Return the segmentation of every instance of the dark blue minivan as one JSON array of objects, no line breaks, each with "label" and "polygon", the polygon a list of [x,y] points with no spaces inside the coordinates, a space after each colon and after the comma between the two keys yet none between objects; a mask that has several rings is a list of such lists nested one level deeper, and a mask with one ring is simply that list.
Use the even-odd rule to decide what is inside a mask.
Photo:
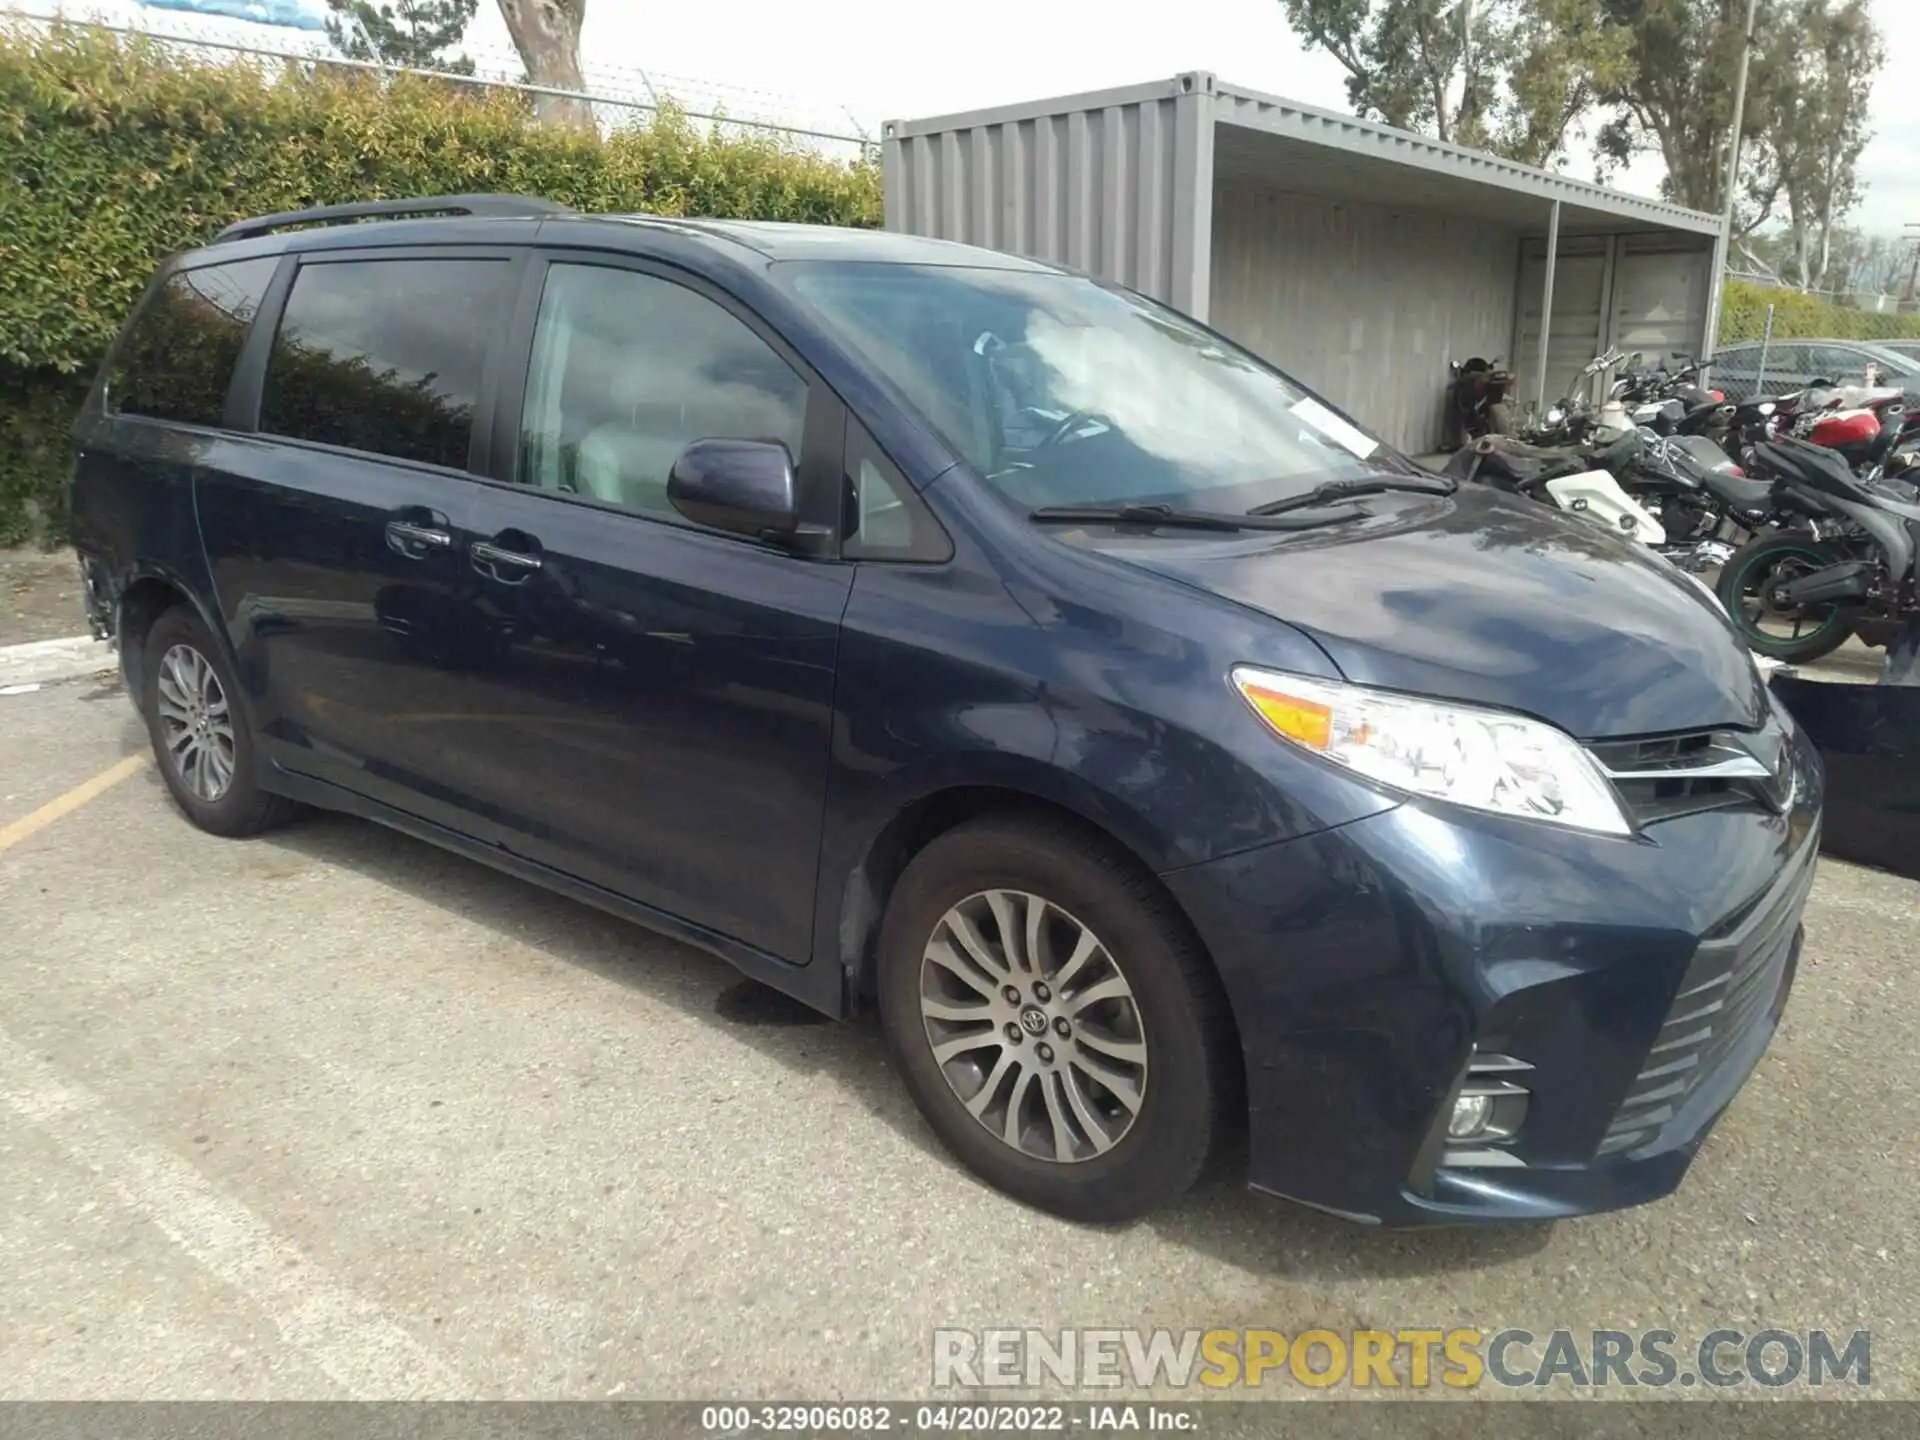
[{"label": "dark blue minivan", "polygon": [[535,200],[474,196],[337,207],[245,222],[164,266],[103,369],[77,429],[71,515],[96,629],[114,637],[172,796],[200,828],[244,836],[315,805],[376,819],[694,943],[832,1016],[873,1004],[924,1118],[969,1168],[1019,1199],[1077,1219],[1124,1220],[1177,1197],[1245,1129],[1252,1185],[1356,1220],[1393,1224],[1568,1216],[1667,1194],[1768,1043],[1792,981],[1820,823],[1819,763],[1708,596],[1673,567],[1583,519],[1422,471],[1259,358],[1158,303],[1050,266],[943,242],[814,227],[576,214]]}]

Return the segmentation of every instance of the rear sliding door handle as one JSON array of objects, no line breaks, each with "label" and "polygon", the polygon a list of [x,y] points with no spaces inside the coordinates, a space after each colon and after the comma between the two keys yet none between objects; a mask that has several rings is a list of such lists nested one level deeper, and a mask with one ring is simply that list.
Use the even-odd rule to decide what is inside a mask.
[{"label": "rear sliding door handle", "polygon": [[392,521],[387,523],[385,530],[388,546],[395,552],[409,559],[422,559],[432,552],[449,549],[454,541],[449,531],[404,521]]},{"label": "rear sliding door handle", "polygon": [[505,548],[486,541],[475,541],[468,548],[475,567],[483,574],[505,584],[518,584],[543,566],[539,555],[525,551]]}]

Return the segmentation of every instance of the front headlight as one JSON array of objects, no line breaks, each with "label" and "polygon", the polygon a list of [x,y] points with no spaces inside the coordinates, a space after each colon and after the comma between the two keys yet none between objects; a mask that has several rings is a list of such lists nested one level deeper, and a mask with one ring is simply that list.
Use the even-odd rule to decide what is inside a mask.
[{"label": "front headlight", "polygon": [[1239,665],[1232,671],[1231,681],[1256,714],[1280,737],[1382,785],[1480,810],[1538,820],[1606,834],[1627,835],[1632,830],[1611,787],[1586,751],[1567,734],[1541,722],[1511,713],[1414,698],[1368,688]]}]

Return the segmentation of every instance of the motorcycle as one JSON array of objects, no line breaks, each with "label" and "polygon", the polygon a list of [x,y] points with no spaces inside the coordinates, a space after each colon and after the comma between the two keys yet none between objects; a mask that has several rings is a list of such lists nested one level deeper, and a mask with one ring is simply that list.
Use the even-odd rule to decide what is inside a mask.
[{"label": "motorcycle", "polygon": [[1699,383],[1699,361],[1689,361],[1677,372],[1668,372],[1664,364],[1650,371],[1628,372],[1614,384],[1634,423],[1663,436],[1690,436],[1719,448],[1728,458],[1738,462],[1738,454],[1728,443],[1738,408],[1716,390],[1705,390]]},{"label": "motorcycle", "polygon": [[1507,438],[1486,436],[1459,450],[1449,461],[1445,472],[1464,482],[1484,483],[1591,518],[1615,533],[1657,547],[1666,539],[1664,527],[1619,486],[1609,462],[1623,463],[1627,447],[1635,443],[1634,436],[1617,443],[1618,454],[1613,448],[1592,452],[1577,446],[1540,447]]},{"label": "motorcycle", "polygon": [[1450,379],[1448,388],[1447,427],[1449,448],[1456,447],[1468,440],[1489,434],[1511,433],[1511,417],[1506,398],[1515,378],[1511,372],[1503,369],[1499,357],[1490,361],[1476,355],[1464,361],[1449,361]]},{"label": "motorcycle", "polygon": [[[1567,508],[1583,510],[1644,542],[1691,574],[1721,565],[1755,531],[1775,522],[1770,485],[1749,480],[1718,443],[1703,434],[1680,433],[1692,413],[1679,380],[1694,377],[1690,368],[1677,377],[1639,370],[1640,358],[1611,349],[1590,361],[1573,377],[1565,395],[1519,443],[1485,437],[1454,457],[1447,469],[1460,478],[1475,478]],[[1587,396],[1589,380],[1610,368],[1616,372],[1607,399],[1595,410]],[[1700,392],[1709,411],[1723,406],[1710,392]]]},{"label": "motorcycle", "polygon": [[1804,515],[1805,526],[1755,541],[1725,562],[1715,590],[1751,650],[1788,663],[1805,663],[1837,649],[1857,628],[1873,627],[1877,643],[1889,645],[1886,678],[1895,683],[1920,683],[1920,594],[1916,590],[1916,562],[1920,557],[1920,503],[1910,486],[1855,474],[1840,450],[1792,436],[1756,444],[1753,458],[1771,477],[1776,507]]},{"label": "motorcycle", "polygon": [[1582,443],[1596,426],[1614,432],[1614,439],[1629,426],[1624,405],[1618,395],[1610,392],[1608,400],[1596,414],[1586,392],[1593,377],[1628,360],[1623,351],[1610,349],[1595,357],[1574,374],[1564,394],[1542,415],[1529,414],[1528,422],[1521,434],[1523,442],[1536,447],[1570,446]]},{"label": "motorcycle", "polygon": [[1755,445],[1783,437],[1802,439],[1837,450],[1857,472],[1869,475],[1915,468],[1914,451],[1920,447],[1920,412],[1908,408],[1905,393],[1897,387],[1835,385],[1820,379],[1806,389],[1763,400],[1752,400],[1735,407],[1726,447],[1729,453],[1745,461]]}]

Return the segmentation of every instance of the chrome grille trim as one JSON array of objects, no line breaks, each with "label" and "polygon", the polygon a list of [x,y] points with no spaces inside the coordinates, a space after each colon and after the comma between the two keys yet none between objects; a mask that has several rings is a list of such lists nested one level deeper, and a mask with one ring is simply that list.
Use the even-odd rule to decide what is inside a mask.
[{"label": "chrome grille trim", "polygon": [[1613,786],[1635,824],[1644,825],[1693,813],[1726,808],[1757,807],[1777,812],[1783,808],[1781,768],[1785,761],[1785,735],[1776,719],[1755,731],[1715,730],[1652,738],[1590,742],[1586,748],[1600,771]]},{"label": "chrome grille trim", "polygon": [[1757,758],[1744,751],[1733,751],[1716,746],[1703,752],[1708,758],[1699,763],[1677,760],[1673,763],[1645,768],[1623,770],[1611,768],[1603,759],[1600,763],[1601,771],[1611,780],[1714,779],[1769,778],[1771,773]]}]

